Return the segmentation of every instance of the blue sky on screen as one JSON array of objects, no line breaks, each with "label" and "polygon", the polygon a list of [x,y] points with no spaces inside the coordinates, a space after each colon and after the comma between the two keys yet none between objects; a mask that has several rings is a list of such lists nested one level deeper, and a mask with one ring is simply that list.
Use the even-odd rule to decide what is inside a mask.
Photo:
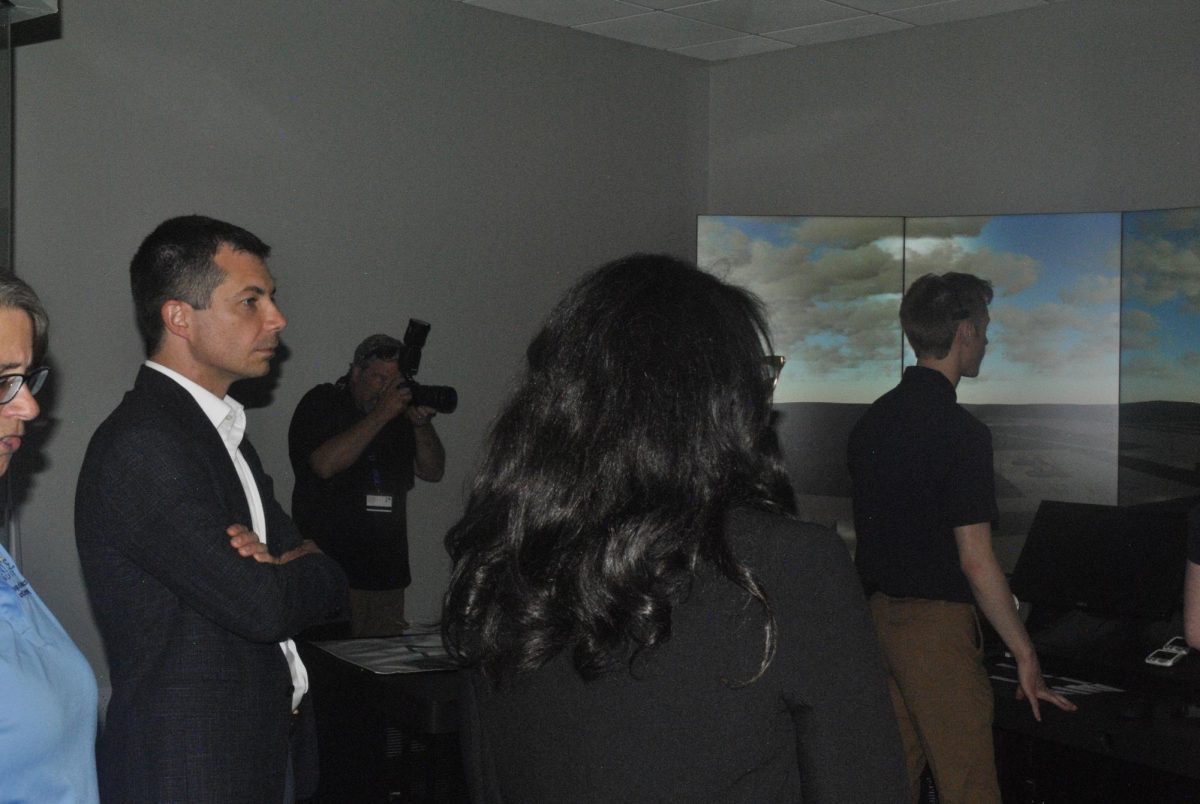
[{"label": "blue sky on screen", "polygon": [[773,217],[700,216],[698,224],[698,263],[703,267],[756,293],[766,303],[775,351],[788,357],[775,397],[775,402],[871,402],[897,382],[900,370],[901,335],[897,319],[902,279],[902,218]]},{"label": "blue sky on screen", "polygon": [[992,280],[996,290],[988,333],[991,342],[981,377],[959,385],[960,400],[971,403],[1047,403],[1114,404],[1118,394],[1120,214],[1101,214],[923,218],[870,218],[702,216],[699,220],[698,259],[700,265],[756,292],[767,304],[777,351],[787,354],[788,364],[776,396],[776,402],[870,402],[897,382],[901,368],[902,339],[897,318],[902,284],[927,272],[964,271]]},{"label": "blue sky on screen", "polygon": [[1125,213],[1123,222],[1122,331],[1121,402],[1135,402],[1158,400],[1200,402],[1200,208]]},{"label": "blue sky on screen", "polygon": [[[907,219],[906,282],[929,272],[964,271],[992,281],[995,295],[990,307],[989,348],[979,377],[959,383],[959,400],[967,403],[1052,404],[1115,404],[1118,400],[1118,363],[1120,328],[1120,213],[1092,213]],[[906,365],[914,360],[908,351]]]}]

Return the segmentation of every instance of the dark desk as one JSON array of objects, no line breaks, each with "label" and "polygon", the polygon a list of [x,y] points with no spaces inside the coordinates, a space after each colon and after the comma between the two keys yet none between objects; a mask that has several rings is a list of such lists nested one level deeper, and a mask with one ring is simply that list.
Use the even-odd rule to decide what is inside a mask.
[{"label": "dark desk", "polygon": [[396,792],[406,801],[466,801],[458,742],[458,672],[441,647],[439,634],[427,629],[399,637],[300,643],[300,651],[309,673],[316,713],[322,776],[315,802],[390,802]]},{"label": "dark desk", "polygon": [[1047,674],[1047,682],[1076,703],[1080,710],[1070,714],[1043,703],[1041,723],[1033,719],[1028,702],[1015,700],[1015,670],[1010,659],[989,661],[996,701],[995,720],[997,757],[1005,802],[1044,802],[1200,802],[1200,708],[1193,704],[1198,691],[1189,680],[1200,670],[1200,656],[1192,655],[1175,668],[1119,667],[1120,662],[1101,666],[1093,673],[1082,667],[1071,668],[1072,674]]},{"label": "dark desk", "polygon": [[1006,802],[1163,802],[1200,801],[1200,677],[1200,656],[1190,655],[1169,669],[1144,663],[1148,653],[1182,631],[1181,605],[1189,510],[1198,502],[1194,497],[1126,507],[1042,500],[1011,578],[1012,593],[1029,606],[1026,625],[1052,687],[1062,687],[1080,708],[1075,714],[1042,705],[1042,723],[1033,720],[1027,702],[1014,700],[1015,683],[995,676],[1015,677],[1015,672],[994,673],[998,766]]}]

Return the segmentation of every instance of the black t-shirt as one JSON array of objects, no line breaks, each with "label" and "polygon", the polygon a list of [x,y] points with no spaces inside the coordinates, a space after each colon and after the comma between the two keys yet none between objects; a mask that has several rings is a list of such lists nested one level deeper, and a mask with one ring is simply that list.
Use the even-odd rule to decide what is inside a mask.
[{"label": "black t-shirt", "polygon": [[406,527],[406,492],[413,487],[415,445],[412,424],[401,414],[387,424],[353,465],[324,481],[310,467],[309,460],[313,451],[330,438],[350,428],[363,417],[345,385],[322,384],[310,390],[298,404],[289,429],[289,454],[296,478],[292,501],[292,518],[302,533],[343,566],[352,588],[371,590],[404,588],[411,582]]},{"label": "black t-shirt", "polygon": [[851,432],[848,451],[857,542],[856,563],[868,594],[878,590],[890,596],[973,602],[973,594],[961,569],[953,527],[998,520],[990,430],[957,403],[954,387],[944,375],[933,369],[916,366],[907,368],[899,385],[872,404]]}]

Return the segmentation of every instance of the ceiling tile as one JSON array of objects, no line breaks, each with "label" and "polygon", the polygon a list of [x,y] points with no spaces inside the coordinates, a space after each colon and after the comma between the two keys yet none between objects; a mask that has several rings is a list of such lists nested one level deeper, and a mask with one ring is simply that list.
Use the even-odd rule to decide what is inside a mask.
[{"label": "ceiling tile", "polygon": [[785,46],[806,45],[874,35],[911,27],[984,17],[1069,0],[446,0],[480,7],[706,60],[722,60],[772,50]]},{"label": "ceiling tile", "polygon": [[861,11],[880,13],[930,4],[937,0],[835,0],[841,4]]},{"label": "ceiling tile", "polygon": [[673,50],[684,47],[736,38],[738,32],[690,19],[662,12],[654,12],[622,19],[578,26],[577,29],[653,48]]},{"label": "ceiling tile", "polygon": [[889,12],[887,16],[917,25],[937,24],[981,17],[999,13],[1013,11],[1048,4],[1043,0],[945,0],[940,2],[918,7]]},{"label": "ceiling tile", "polygon": [[681,48],[671,51],[683,55],[711,61],[717,61],[791,48],[790,44],[776,40],[755,36],[744,36],[733,39]]},{"label": "ceiling tile", "polygon": [[697,4],[699,2],[705,2],[708,0],[630,0],[630,2],[635,2],[636,4],[660,10],[668,10]]},{"label": "ceiling tile", "polygon": [[756,33],[791,28],[860,16],[861,12],[824,0],[712,0],[674,9],[670,13],[699,20],[734,30]]},{"label": "ceiling tile", "polygon": [[615,0],[573,0],[566,2],[559,0],[465,0],[466,4],[558,25],[572,27],[579,25],[647,13],[647,8]]},{"label": "ceiling tile", "polygon": [[808,45],[874,35],[914,27],[907,23],[879,16],[870,15],[861,17],[781,31],[769,32],[770,37],[798,45]]}]

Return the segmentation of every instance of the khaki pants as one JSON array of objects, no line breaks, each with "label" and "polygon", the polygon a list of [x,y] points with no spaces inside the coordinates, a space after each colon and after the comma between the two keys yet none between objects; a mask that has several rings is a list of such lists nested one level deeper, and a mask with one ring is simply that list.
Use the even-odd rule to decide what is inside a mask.
[{"label": "khaki pants", "polygon": [[991,804],[1000,802],[992,737],[993,693],[982,659],[979,625],[973,605],[936,600],[892,598],[877,592],[869,602],[889,674],[889,686],[902,737],[913,802],[918,801],[921,772],[928,761],[941,801],[947,804]]},{"label": "khaki pants", "polygon": [[385,590],[363,590],[350,588],[351,617],[351,632],[353,637],[377,637],[394,636],[402,633],[409,626],[404,616],[404,601],[405,589]]}]

